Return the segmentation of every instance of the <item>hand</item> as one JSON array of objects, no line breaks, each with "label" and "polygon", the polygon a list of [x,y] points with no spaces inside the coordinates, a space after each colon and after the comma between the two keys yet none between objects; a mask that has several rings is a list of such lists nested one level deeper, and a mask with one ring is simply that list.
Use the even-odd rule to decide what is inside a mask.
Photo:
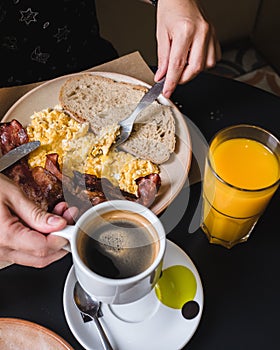
[{"label": "hand", "polygon": [[155,81],[159,80],[166,74],[166,79],[163,91],[165,97],[169,98],[177,85],[185,83],[195,77],[198,73],[207,68],[213,67],[217,60],[221,59],[221,52],[219,44],[216,38],[214,28],[205,18],[196,0],[158,0],[157,11],[157,31],[158,53],[158,70],[155,76]]},{"label": "hand", "polygon": [[65,202],[58,204],[54,210],[54,214],[45,212],[28,199],[18,186],[16,185],[5,176],[0,173],[0,222],[1,226],[0,237],[0,261],[4,261],[28,266],[39,267],[44,267],[61,258],[68,253],[61,248],[68,242],[65,239],[54,235],[47,235],[48,233],[59,230],[65,227],[67,223],[72,224],[77,213],[77,208],[68,208]]}]

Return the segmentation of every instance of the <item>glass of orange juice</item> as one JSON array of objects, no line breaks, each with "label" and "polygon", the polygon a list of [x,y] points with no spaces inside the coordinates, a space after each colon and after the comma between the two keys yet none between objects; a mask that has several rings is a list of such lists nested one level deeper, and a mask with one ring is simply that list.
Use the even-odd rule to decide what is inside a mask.
[{"label": "glass of orange juice", "polygon": [[216,134],[210,143],[205,165],[203,188],[202,228],[211,243],[215,243],[230,248],[238,243],[246,241],[280,183],[280,141],[269,132],[257,126],[241,124],[223,129]]}]

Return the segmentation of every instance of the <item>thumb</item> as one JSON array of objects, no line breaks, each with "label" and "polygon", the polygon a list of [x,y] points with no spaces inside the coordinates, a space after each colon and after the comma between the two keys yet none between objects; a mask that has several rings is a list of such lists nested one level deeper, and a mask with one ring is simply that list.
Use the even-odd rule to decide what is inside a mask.
[{"label": "thumb", "polygon": [[39,207],[34,203],[30,200],[23,194],[21,198],[17,202],[17,206],[14,210],[18,217],[22,220],[31,228],[37,231],[44,233],[49,233],[64,228],[68,222],[61,216],[57,215],[47,212]]}]

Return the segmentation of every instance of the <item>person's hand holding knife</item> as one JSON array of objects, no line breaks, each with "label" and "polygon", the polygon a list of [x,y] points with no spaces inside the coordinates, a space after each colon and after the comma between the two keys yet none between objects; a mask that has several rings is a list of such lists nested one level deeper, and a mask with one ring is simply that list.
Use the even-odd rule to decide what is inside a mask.
[{"label": "person's hand holding knife", "polygon": [[221,57],[221,50],[212,25],[208,22],[203,13],[198,0],[160,0],[156,1],[152,1],[157,7],[157,29],[156,33],[158,48],[158,69],[155,75],[155,82],[166,76],[166,80],[163,90],[163,96],[169,98],[178,84],[182,84],[187,82],[194,78],[197,74],[206,69],[214,66]]}]

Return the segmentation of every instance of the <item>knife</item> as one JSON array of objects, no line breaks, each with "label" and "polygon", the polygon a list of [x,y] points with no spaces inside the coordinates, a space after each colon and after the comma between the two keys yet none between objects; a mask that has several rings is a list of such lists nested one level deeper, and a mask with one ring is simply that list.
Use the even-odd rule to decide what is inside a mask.
[{"label": "knife", "polygon": [[26,143],[19,146],[13,149],[4,155],[0,158],[0,172],[1,172],[31,152],[36,149],[40,146],[40,141],[33,141]]},{"label": "knife", "polygon": [[114,144],[115,147],[118,147],[128,139],[132,131],[133,125],[136,118],[141,111],[147,107],[154,101],[156,100],[162,91],[165,81],[165,77],[158,81],[160,82],[155,83],[141,99],[134,110],[130,116],[118,122],[118,123],[120,127],[120,133],[117,138]]}]

